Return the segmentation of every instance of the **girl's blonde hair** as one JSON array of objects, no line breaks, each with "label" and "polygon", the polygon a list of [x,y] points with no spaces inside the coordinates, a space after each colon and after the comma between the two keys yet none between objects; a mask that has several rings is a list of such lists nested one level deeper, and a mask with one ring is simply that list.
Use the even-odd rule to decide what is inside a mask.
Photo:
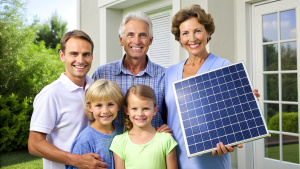
[{"label": "girl's blonde hair", "polygon": [[85,94],[85,111],[87,116],[91,123],[95,121],[95,118],[93,116],[93,112],[90,112],[89,109],[92,103],[104,100],[107,101],[111,100],[115,101],[118,106],[120,109],[123,103],[123,95],[122,91],[118,85],[117,83],[104,79],[99,79],[95,81],[94,81],[88,89]]},{"label": "girl's blonde hair", "polygon": [[[150,100],[154,103],[154,107],[155,107],[157,103],[155,94],[154,90],[150,87],[145,85],[137,85],[130,87],[127,92],[125,96],[125,100],[124,104],[127,109],[128,107],[128,97],[132,94],[133,94],[139,98],[145,100]],[[128,115],[125,112],[125,127],[129,130],[131,130],[133,128],[133,124],[130,120]]]}]

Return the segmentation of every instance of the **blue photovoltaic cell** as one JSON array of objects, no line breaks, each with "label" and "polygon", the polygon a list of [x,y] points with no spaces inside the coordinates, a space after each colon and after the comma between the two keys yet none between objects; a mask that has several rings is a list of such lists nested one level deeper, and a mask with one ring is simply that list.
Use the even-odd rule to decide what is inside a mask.
[{"label": "blue photovoltaic cell", "polygon": [[188,156],[191,157],[210,152],[216,149],[216,144],[220,142],[226,145],[235,145],[269,136],[269,134],[262,116],[257,102],[253,94],[251,84],[248,78],[244,63],[237,63],[215,70],[179,81],[173,83],[175,92],[176,102],[178,109],[182,129],[186,145]]}]

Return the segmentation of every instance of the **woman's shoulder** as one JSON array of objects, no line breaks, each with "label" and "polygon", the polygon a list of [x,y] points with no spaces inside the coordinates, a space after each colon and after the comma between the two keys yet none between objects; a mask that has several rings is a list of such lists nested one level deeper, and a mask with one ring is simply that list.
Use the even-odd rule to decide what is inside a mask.
[{"label": "woman's shoulder", "polygon": [[213,56],[215,58],[214,61],[214,65],[217,65],[219,67],[225,66],[231,64],[229,60],[227,59],[226,59],[219,57],[212,53],[210,53],[212,57]]},{"label": "woman's shoulder", "polygon": [[169,66],[166,70],[166,74],[165,72],[166,75],[164,76],[168,76],[169,74],[173,75],[174,72],[177,72],[180,67],[180,65],[184,64],[186,61],[186,59],[176,64]]},{"label": "woman's shoulder", "polygon": [[185,62],[186,62],[186,59],[176,64],[170,66],[166,69],[167,71],[170,70],[177,69],[179,66],[180,65]]}]

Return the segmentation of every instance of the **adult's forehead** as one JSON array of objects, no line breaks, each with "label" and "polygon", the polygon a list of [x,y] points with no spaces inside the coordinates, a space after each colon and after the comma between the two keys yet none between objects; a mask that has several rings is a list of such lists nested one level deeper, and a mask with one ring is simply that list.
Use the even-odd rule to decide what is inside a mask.
[{"label": "adult's forehead", "polygon": [[[81,42],[83,41],[87,44],[89,44],[89,46],[91,49],[92,51],[92,44],[87,40],[83,38],[76,37],[72,37],[68,39],[66,43],[65,48],[66,49],[69,47],[77,46],[77,44],[78,43],[83,43]],[[79,47],[83,47],[82,44],[81,44],[79,45],[78,46]],[[73,43],[71,43],[69,42],[73,42]],[[76,42],[73,41],[76,41],[78,42]],[[78,41],[77,40],[79,40],[79,41]],[[82,41],[80,42],[79,42],[80,41]]]},{"label": "adult's forehead", "polygon": [[125,25],[125,29],[128,28],[136,27],[142,25],[146,26],[149,30],[149,26],[147,22],[143,20],[134,19],[130,19],[132,20],[127,21]]}]

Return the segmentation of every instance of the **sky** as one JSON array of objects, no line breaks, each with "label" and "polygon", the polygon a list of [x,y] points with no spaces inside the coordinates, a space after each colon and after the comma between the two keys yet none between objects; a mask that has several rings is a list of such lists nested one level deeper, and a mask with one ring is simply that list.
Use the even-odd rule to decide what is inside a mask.
[{"label": "sky", "polygon": [[60,16],[61,16],[63,20],[67,21],[68,25],[67,24],[68,31],[75,29],[77,29],[77,1],[75,0],[28,0],[28,2],[26,6],[27,10],[26,9],[27,13],[28,22],[31,24],[35,15],[40,19],[40,23],[43,23],[51,18],[52,13],[56,10],[59,15]]},{"label": "sky", "polygon": [[[275,41],[279,40],[278,37],[278,33],[279,29],[277,28],[280,28],[280,40],[295,39],[296,39],[296,13],[295,9],[291,9],[293,10],[282,11],[279,13],[279,17],[278,18],[278,13],[274,13],[268,14],[263,16],[263,29],[264,37],[268,39],[268,40]],[[280,17],[280,21],[279,19]]]}]

